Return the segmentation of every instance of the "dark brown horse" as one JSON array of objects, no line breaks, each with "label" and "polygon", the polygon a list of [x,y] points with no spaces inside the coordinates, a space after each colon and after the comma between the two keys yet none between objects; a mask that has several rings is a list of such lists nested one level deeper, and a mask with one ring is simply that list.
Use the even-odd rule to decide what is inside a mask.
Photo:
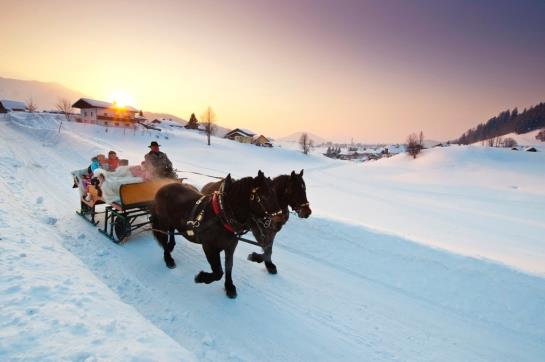
[{"label": "dark brown horse", "polygon": [[157,192],[154,205],[151,211],[151,219],[153,231],[155,237],[164,250],[164,260],[167,267],[173,268],[177,265],[171,255],[175,244],[174,233],[177,231],[190,241],[201,244],[213,272],[200,271],[195,277],[195,282],[208,284],[221,279],[223,275],[220,257],[221,250],[225,252],[225,289],[228,297],[235,298],[237,294],[232,279],[233,255],[238,242],[238,236],[250,229],[250,219],[269,217],[273,220],[280,221],[282,215],[271,180],[259,170],[257,177],[246,177],[234,182],[229,174],[221,183],[216,193],[203,195],[190,186],[174,183],[164,186]]},{"label": "dark brown horse", "polygon": [[[289,218],[289,207],[296,212],[300,218],[307,218],[312,214],[306,194],[306,186],[303,177],[303,170],[298,174],[294,171],[289,175],[282,175],[278,176],[272,180],[273,187],[278,198],[278,202],[282,212],[282,218],[278,221],[274,221],[267,217],[253,219],[251,225],[251,229],[254,236],[263,249],[262,255],[254,252],[248,255],[248,260],[260,263],[264,262],[269,273],[276,274],[277,270],[276,265],[271,261],[273,243],[276,235]],[[207,184],[200,190],[204,194],[211,194],[219,189],[221,185],[221,181]]]}]

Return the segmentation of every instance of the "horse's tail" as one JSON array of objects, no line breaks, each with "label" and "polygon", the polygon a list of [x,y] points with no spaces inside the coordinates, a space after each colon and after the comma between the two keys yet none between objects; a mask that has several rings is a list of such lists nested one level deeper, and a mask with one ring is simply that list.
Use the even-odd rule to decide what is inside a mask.
[{"label": "horse's tail", "polygon": [[150,221],[152,225],[156,224],[158,220],[156,209],[156,205],[155,201],[153,201],[149,204],[148,208],[150,213],[149,214],[149,221]]}]

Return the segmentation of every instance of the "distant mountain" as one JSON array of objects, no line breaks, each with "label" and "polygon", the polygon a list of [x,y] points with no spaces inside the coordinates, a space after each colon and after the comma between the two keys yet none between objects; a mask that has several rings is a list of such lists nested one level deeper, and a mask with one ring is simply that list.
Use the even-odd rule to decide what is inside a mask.
[{"label": "distant mountain", "polygon": [[284,137],[279,138],[275,139],[278,141],[291,142],[298,142],[300,138],[303,133],[307,133],[309,137],[314,143],[315,144],[321,144],[327,142],[325,139],[309,132],[296,132],[294,133]]},{"label": "distant mountain", "polygon": [[519,134],[527,133],[541,128],[545,128],[545,103],[542,102],[528,109],[524,109],[522,113],[519,113],[517,108],[510,110],[506,110],[493,117],[484,123],[482,123],[467,131],[459,138],[453,141],[453,143],[470,144],[508,134],[513,132]]},{"label": "distant mountain", "polygon": [[21,101],[26,103],[31,97],[33,101],[37,106],[39,110],[51,110],[55,109],[59,98],[66,98],[74,102],[78,99],[85,96],[83,93],[65,87],[57,83],[51,82],[30,81],[13,79],[0,77],[0,99],[5,99]]},{"label": "distant mountain", "polygon": [[144,111],[144,117],[150,121],[157,119],[159,120],[166,119],[178,122],[182,125],[186,125],[187,121],[181,118],[171,114],[166,113],[162,113],[148,112]]}]

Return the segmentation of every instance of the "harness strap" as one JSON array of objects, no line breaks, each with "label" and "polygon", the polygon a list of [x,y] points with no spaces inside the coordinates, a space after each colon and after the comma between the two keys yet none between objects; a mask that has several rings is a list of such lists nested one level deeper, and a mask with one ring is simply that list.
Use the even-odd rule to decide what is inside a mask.
[{"label": "harness strap", "polygon": [[197,200],[191,211],[189,219],[186,223],[188,227],[185,231],[187,235],[191,237],[196,235],[195,234],[195,229],[198,229],[200,227],[201,223],[204,213],[204,208],[202,209],[198,215],[197,214],[198,209],[201,204],[207,196],[208,195],[203,195],[202,197]]},{"label": "harness strap", "polygon": [[221,204],[220,194],[218,192],[214,192],[212,198],[212,208],[215,215],[219,216],[222,222],[225,229],[230,232],[234,234],[236,233],[236,232],[233,226],[229,223],[224,214],[222,211],[223,208]]}]

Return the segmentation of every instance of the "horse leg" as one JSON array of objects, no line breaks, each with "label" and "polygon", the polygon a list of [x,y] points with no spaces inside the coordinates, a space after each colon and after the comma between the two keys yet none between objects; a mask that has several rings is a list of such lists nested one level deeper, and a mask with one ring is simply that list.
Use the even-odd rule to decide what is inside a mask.
[{"label": "horse leg", "polygon": [[263,257],[267,271],[271,274],[277,274],[277,270],[276,266],[272,261],[272,249],[274,240],[276,233],[272,233],[266,246],[263,248],[264,252]]},{"label": "horse leg", "polygon": [[153,233],[156,239],[163,249],[164,251],[164,260],[167,267],[171,269],[175,268],[176,264],[170,253],[171,253],[175,243],[170,248],[170,243],[168,242],[169,236],[166,228],[160,226],[153,223],[152,225],[153,229]]},{"label": "horse leg", "polygon": [[169,237],[168,248],[169,252],[172,252],[176,244],[175,239],[175,234],[174,236],[175,230],[174,228],[170,228],[169,231]]},{"label": "horse leg", "polygon": [[235,241],[232,245],[228,246],[225,250],[225,287],[226,295],[230,298],[236,298],[237,294],[236,288],[232,280],[233,257],[237,242]]},{"label": "horse leg", "polygon": [[203,250],[209,263],[211,267],[212,273],[201,271],[196,275],[194,279],[196,283],[202,283],[209,284],[215,281],[220,280],[223,276],[223,272],[221,264],[220,254],[220,250],[214,247],[209,245],[209,243],[203,243]]},{"label": "horse leg", "polygon": [[265,236],[260,238],[255,237],[259,244],[264,245],[262,248],[264,252],[261,254],[254,252],[248,255],[248,260],[260,263],[264,262],[268,272],[271,274],[276,274],[277,270],[276,265],[271,261],[272,255],[272,246],[274,239],[276,235],[276,232],[269,231]]},{"label": "horse leg", "polygon": [[[264,235],[258,230],[252,229],[252,232],[256,240],[259,244],[264,245],[267,243],[266,236],[264,238]],[[261,263],[264,261],[264,256],[265,255],[254,252],[253,252],[248,255],[247,259],[254,262]]]}]

